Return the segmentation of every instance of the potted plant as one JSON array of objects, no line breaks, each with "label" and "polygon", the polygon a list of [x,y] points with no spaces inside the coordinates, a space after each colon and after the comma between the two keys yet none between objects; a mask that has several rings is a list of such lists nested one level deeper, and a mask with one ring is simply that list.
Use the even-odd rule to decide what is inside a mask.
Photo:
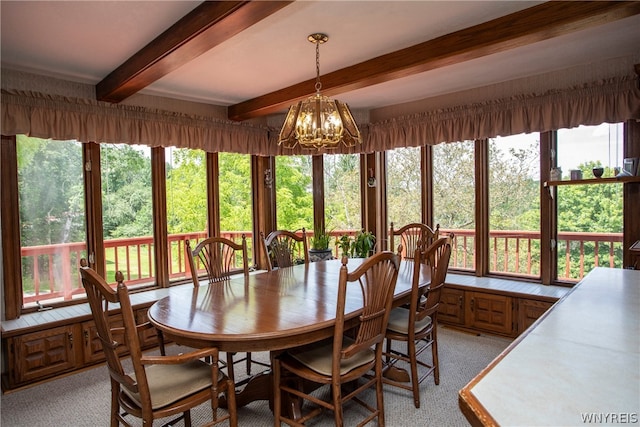
[{"label": "potted plant", "polygon": [[321,261],[326,260],[332,259],[333,257],[332,251],[329,246],[330,245],[331,235],[327,233],[322,229],[314,230],[314,235],[310,238],[311,247],[309,251],[309,257],[311,262]]},{"label": "potted plant", "polygon": [[356,257],[362,258],[366,258],[370,256],[374,248],[376,239],[372,232],[362,230],[357,232],[353,244],[353,251]]},{"label": "potted plant", "polygon": [[342,235],[337,241],[337,245],[341,250],[343,258],[344,256],[351,257],[353,254],[353,249],[352,240],[350,236],[348,235]]},{"label": "potted plant", "polygon": [[375,235],[368,231],[361,230],[356,233],[355,239],[347,235],[343,235],[338,239],[337,244],[342,251],[343,256],[363,258],[369,257],[375,245]]}]

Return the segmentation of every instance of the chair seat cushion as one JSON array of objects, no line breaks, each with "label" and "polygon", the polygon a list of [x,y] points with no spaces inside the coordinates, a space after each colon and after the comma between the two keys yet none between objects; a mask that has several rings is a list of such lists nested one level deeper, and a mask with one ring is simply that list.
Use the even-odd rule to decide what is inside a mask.
[{"label": "chair seat cushion", "polygon": [[[310,347],[306,347],[301,351],[293,351],[289,354],[297,360],[311,369],[321,374],[329,376],[332,374],[332,361],[333,339],[329,339],[318,343]],[[375,354],[372,348],[366,351],[362,351],[347,359],[341,360],[340,374],[343,375],[358,367],[372,362],[375,358]],[[355,342],[349,337],[344,337],[342,347],[344,349]]]},{"label": "chair seat cushion", "polygon": [[[149,384],[152,406],[154,410],[161,408],[206,388],[211,386],[211,366],[201,361],[196,361],[177,365],[151,365],[146,368],[147,379]],[[134,393],[124,387],[123,391],[134,401],[141,407],[141,400],[138,393]],[[136,377],[132,373],[131,377]]]},{"label": "chair seat cushion", "polygon": [[[389,330],[403,334],[408,334],[409,322],[409,318],[410,310],[399,307],[392,310],[389,316],[389,320],[387,328]],[[421,320],[414,323],[414,332],[420,332],[429,326],[433,320],[428,316]]]}]

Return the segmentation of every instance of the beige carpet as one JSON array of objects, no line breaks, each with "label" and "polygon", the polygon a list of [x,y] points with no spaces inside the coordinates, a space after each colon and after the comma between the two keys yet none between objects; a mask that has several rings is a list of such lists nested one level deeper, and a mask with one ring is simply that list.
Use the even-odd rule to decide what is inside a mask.
[{"label": "beige carpet", "polygon": [[[507,339],[489,336],[477,336],[460,332],[444,327],[439,327],[439,350],[441,370],[440,385],[436,386],[430,377],[421,384],[421,408],[415,410],[410,392],[385,385],[385,402],[386,424],[390,427],[433,426],[464,426],[468,425],[458,406],[458,391],[479,372],[511,342]],[[1,427],[76,426],[109,426],[109,386],[107,370],[103,365],[90,370],[13,393],[3,395],[0,403]],[[267,401],[258,401],[239,409],[238,418],[239,426],[273,426],[273,420]],[[193,412],[193,425],[201,425],[210,415],[210,409],[204,405]],[[355,426],[359,410],[358,405],[345,409],[345,426]],[[307,425],[316,426],[334,425],[330,413]],[[253,353],[258,357],[269,359],[267,354]],[[132,419],[132,425],[141,425],[138,420]],[[236,370],[238,376],[242,371],[239,366]]]}]

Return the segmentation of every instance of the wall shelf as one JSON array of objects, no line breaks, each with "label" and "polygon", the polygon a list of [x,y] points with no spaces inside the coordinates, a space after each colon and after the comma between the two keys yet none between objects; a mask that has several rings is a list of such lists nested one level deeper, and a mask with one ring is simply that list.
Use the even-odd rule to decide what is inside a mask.
[{"label": "wall shelf", "polygon": [[623,176],[621,177],[595,178],[588,179],[572,180],[548,181],[544,182],[544,187],[548,187],[566,185],[578,185],[599,184],[622,183],[636,182],[640,182],[640,176]]}]

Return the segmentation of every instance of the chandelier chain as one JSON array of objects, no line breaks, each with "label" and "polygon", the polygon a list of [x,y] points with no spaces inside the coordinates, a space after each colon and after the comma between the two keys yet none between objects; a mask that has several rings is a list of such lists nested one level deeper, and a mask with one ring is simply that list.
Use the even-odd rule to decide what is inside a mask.
[{"label": "chandelier chain", "polygon": [[320,81],[320,72],[319,51],[319,47],[320,43],[316,41],[315,46],[316,44],[316,79],[315,88],[317,93],[319,94],[321,89],[322,85]]}]

